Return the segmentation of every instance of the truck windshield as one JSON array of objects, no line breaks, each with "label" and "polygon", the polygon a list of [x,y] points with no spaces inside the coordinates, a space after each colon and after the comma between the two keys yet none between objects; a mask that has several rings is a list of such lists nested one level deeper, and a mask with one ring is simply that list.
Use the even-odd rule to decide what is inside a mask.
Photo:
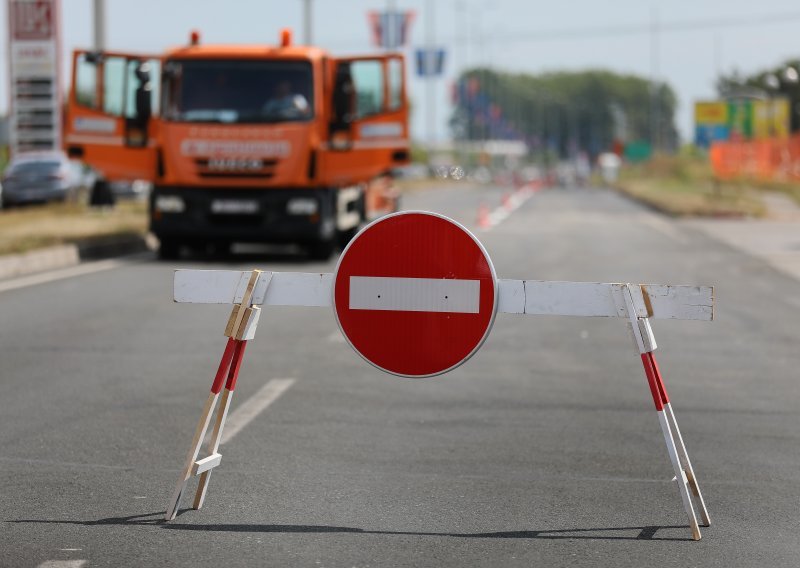
[{"label": "truck windshield", "polygon": [[303,61],[173,60],[164,65],[163,107],[165,120],[182,122],[225,123],[261,123],[311,120],[313,116],[313,88],[311,64]]}]

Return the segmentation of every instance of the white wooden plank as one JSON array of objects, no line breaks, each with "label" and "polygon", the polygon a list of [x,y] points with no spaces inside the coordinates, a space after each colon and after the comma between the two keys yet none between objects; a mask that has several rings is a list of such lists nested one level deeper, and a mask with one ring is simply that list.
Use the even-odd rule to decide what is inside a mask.
[{"label": "white wooden plank", "polygon": [[653,317],[664,319],[691,319],[713,321],[714,293],[714,288],[707,286],[687,286],[642,284],[641,288],[647,295],[653,310]]},{"label": "white wooden plank", "polygon": [[[627,317],[627,311],[622,293],[623,283],[568,282],[525,280],[498,280],[498,312],[537,315],[561,315],[603,317]],[[637,317],[650,317],[658,319],[684,319],[709,321],[713,319],[713,287],[647,284],[633,287],[634,292],[641,289],[648,295],[645,299],[641,293],[633,293]],[[322,307],[330,306],[334,274],[327,273],[277,273],[263,272],[253,294],[253,305],[315,306]],[[237,303],[242,299],[251,271],[226,271],[176,270],[174,298],[176,302],[207,303]]]},{"label": "white wooden plank", "polygon": [[[262,272],[252,296],[252,305],[321,306],[331,306],[332,274],[286,272],[282,273]],[[252,271],[180,270],[176,270],[174,277],[174,302],[186,303],[228,304],[241,302]]]},{"label": "white wooden plank", "polygon": [[621,292],[621,285],[597,283],[578,282],[536,281],[529,280],[524,282],[525,295],[525,314],[536,315],[549,315],[625,317],[627,312]]},{"label": "white wooden plank", "polygon": [[332,305],[333,273],[305,273],[287,272],[285,273],[274,273],[272,282],[266,290],[266,294],[257,288],[253,304],[293,306],[309,306],[324,307]]},{"label": "white wooden plank", "polygon": [[233,304],[240,281],[244,280],[245,286],[251,271],[213,270],[176,270],[174,274],[174,302],[220,304]]},{"label": "white wooden plank", "polygon": [[[500,280],[498,312],[534,315],[555,315],[601,317],[627,317],[627,310],[622,292],[624,283],[608,283]],[[673,285],[643,285],[632,287],[634,305],[637,317],[650,317],[660,319],[681,319],[709,321],[713,319],[713,287]],[[647,292],[647,299],[642,296],[641,289]],[[652,310],[651,314],[648,309],[648,304]],[[519,309],[522,302],[524,309]]]}]

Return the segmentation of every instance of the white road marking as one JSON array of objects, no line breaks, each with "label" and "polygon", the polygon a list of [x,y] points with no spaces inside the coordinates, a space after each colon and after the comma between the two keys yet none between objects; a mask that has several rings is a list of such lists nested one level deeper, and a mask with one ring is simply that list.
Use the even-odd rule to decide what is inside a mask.
[{"label": "white road marking", "polygon": [[480,280],[383,277],[350,276],[349,306],[350,310],[368,310],[453,313],[478,313],[480,305]]},{"label": "white road marking", "polygon": [[228,417],[220,442],[221,444],[225,444],[234,437],[260,413],[276,400],[289,388],[294,384],[295,379],[289,378],[284,379],[274,379],[265,384],[257,393],[248,399],[233,411]]},{"label": "white road marking", "polygon": [[39,565],[38,568],[81,568],[88,560],[47,560]]},{"label": "white road marking", "polygon": [[639,216],[640,222],[657,231],[671,239],[679,243],[684,244],[688,243],[687,237],[683,234],[671,223],[651,213],[644,213]]},{"label": "white road marking", "polygon": [[142,258],[143,255],[138,254],[126,257],[83,263],[76,266],[11,279],[0,282],[0,293],[7,291],[74,277],[108,270],[128,264],[138,258]]},{"label": "white road marking", "polygon": [[480,227],[480,231],[487,232],[504,221],[525,202],[538,190],[530,188],[525,188],[516,191],[509,196],[506,204],[499,206],[495,210],[488,214],[488,221],[487,226]]}]

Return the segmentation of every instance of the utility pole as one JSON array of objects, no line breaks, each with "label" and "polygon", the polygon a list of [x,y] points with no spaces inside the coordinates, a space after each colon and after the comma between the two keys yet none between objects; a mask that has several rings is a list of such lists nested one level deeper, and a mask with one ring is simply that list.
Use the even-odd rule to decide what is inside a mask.
[{"label": "utility pole", "polygon": [[312,0],[303,0],[303,41],[305,45],[312,45]]},{"label": "utility pole", "polygon": [[106,41],[105,26],[106,22],[105,13],[105,0],[93,0],[93,15],[94,39],[93,46],[96,51],[101,51],[106,49]]},{"label": "utility pole", "polygon": [[398,49],[400,38],[396,36],[400,31],[396,25],[398,22],[396,21],[397,17],[396,0],[387,0],[386,5],[386,17],[387,27],[385,31],[386,35],[386,46],[387,51],[394,51]]},{"label": "utility pole", "polygon": [[433,149],[436,133],[436,112],[435,108],[436,104],[435,97],[436,66],[435,39],[435,25],[434,0],[426,0],[426,56],[425,60],[426,82],[427,115],[428,131],[427,135],[429,148],[429,152]]},{"label": "utility pole", "polygon": [[660,146],[660,125],[661,121],[660,112],[660,100],[658,83],[659,67],[659,24],[657,7],[653,5],[651,13],[651,31],[650,36],[651,64],[650,107],[651,137],[651,146],[654,153]]}]

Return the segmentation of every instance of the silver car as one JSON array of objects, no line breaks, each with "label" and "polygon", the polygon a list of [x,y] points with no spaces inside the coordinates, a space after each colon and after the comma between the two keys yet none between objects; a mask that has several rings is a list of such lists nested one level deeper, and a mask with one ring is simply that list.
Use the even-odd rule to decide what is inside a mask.
[{"label": "silver car", "polygon": [[85,188],[85,177],[82,172],[81,164],[70,160],[61,152],[32,152],[16,155],[6,169],[2,179],[4,207],[27,203],[55,201],[64,201],[68,199],[77,199],[79,192]]}]

